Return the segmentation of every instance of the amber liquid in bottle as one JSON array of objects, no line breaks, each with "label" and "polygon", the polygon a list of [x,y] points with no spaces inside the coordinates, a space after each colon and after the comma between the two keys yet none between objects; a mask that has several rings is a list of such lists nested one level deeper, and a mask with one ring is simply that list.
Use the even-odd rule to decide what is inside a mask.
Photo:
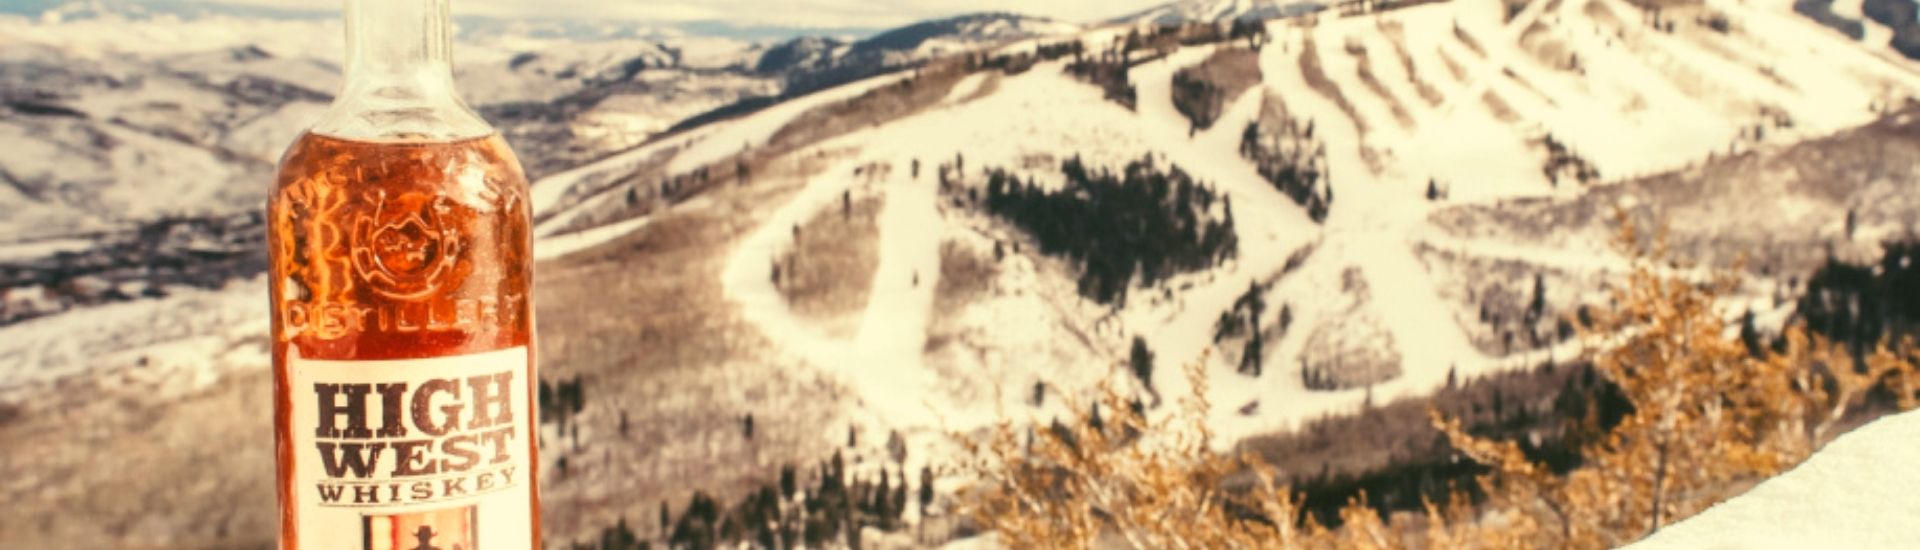
[{"label": "amber liquid in bottle", "polygon": [[508,145],[452,94],[446,0],[347,0],[348,85],[324,120],[289,147],[268,202],[276,435],[281,549],[539,548],[537,429],[534,401],[531,214],[525,177]]}]

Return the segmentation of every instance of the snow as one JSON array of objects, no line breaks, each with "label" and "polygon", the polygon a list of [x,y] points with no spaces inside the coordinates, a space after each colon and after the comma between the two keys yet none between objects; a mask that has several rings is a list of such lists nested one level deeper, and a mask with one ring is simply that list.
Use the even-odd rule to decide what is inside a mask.
[{"label": "snow", "polygon": [[534,250],[536,260],[546,260],[558,258],[591,248],[634,232],[647,225],[651,218],[643,217],[626,220],[582,231],[539,239]]},{"label": "snow", "polygon": [[[984,395],[1021,396],[1032,387],[1027,376],[939,372],[927,365],[924,356],[934,291],[938,284],[940,243],[948,222],[936,208],[937,164],[963,151],[968,166],[1016,166],[1027,153],[1058,151],[1062,144],[1106,145],[1071,149],[1108,163],[1122,161],[1146,149],[1125,110],[1099,99],[1097,90],[1067,79],[1056,62],[1003,80],[995,94],[960,105],[947,105],[818,145],[820,151],[857,150],[856,155],[831,164],[791,199],[762,218],[761,225],[737,245],[722,277],[727,295],[776,346],[837,377],[855,390],[868,421],[905,431],[916,447],[937,444],[946,428],[969,429],[994,421],[1001,406],[1022,401],[1014,396],[1004,401],[975,399]],[[837,203],[842,193],[858,184],[852,169],[875,163],[893,166],[876,185],[886,196],[880,219],[880,258],[867,308],[857,334],[847,341],[831,338],[791,311],[766,274],[769,260],[791,246],[790,227]],[[1050,335],[1059,331],[1032,318],[999,318],[996,329],[1026,335]],[[1108,370],[1104,365],[1046,365],[1045,357],[1010,361],[1025,368],[1090,369],[1095,375],[1078,377],[1089,382]],[[911,178],[909,165],[915,158],[923,162],[920,178]],[[1020,112],[1029,116],[979,116],[983,113]]]},{"label": "snow", "polygon": [[[260,171],[220,158],[215,152],[119,126],[96,125],[72,119],[30,119],[0,119],[0,153],[0,162],[12,179],[49,187],[37,197],[23,197],[18,204],[33,204],[32,208],[0,208],[0,233],[11,239],[63,237],[79,232],[112,229],[127,219],[146,219],[165,214],[195,214],[227,210],[238,204],[253,202],[264,195],[266,186],[245,187],[239,184]],[[96,143],[108,144],[96,150]]]},{"label": "snow", "polygon": [[1920,470],[1913,467],[1920,459],[1920,412],[1884,417],[1840,437],[1794,469],[1763,482],[1746,493],[1664,529],[1630,547],[1639,550],[1683,549],[1912,548],[1920,539],[1920,497]]},{"label": "snow", "polygon": [[553,216],[537,225],[535,234],[544,237],[567,225],[573,217],[611,192],[603,189],[600,194],[569,204],[563,203],[570,195],[582,192],[583,184],[597,185],[607,180],[628,174],[655,156],[684,146],[687,141],[705,132],[696,131],[691,133],[653,141],[635,148],[586,165],[542,178],[530,184],[530,192],[536,216]]},{"label": "snow", "polygon": [[265,163],[277,163],[281,155],[294,140],[324,114],[328,106],[320,102],[298,101],[286,104],[275,110],[243,123],[225,135],[219,144],[226,149],[244,154]]},{"label": "snow", "polygon": [[729,156],[763,145],[796,117],[815,108],[859,96],[871,90],[896,82],[907,75],[903,71],[891,74],[874,77],[785,101],[747,116],[724,123],[697,140],[686,150],[675,156],[668,166],[669,173],[682,174],[719,161]]},{"label": "snow", "polygon": [[[937,181],[928,170],[919,177],[888,183],[886,202],[880,214],[880,259],[876,270],[866,315],[853,345],[856,352],[845,372],[863,396],[877,396],[897,393],[903,396],[925,395],[933,382],[929,371],[921,366],[931,318],[934,293],[940,274],[940,242],[943,220],[936,207],[938,202]],[[932,426],[935,419],[925,401],[917,403],[907,399],[873,399],[885,419],[912,426]]]},{"label": "snow", "polygon": [[217,290],[170,287],[166,298],[140,300],[78,309],[61,314],[29,320],[5,328],[5,338],[0,338],[0,403],[18,402],[39,391],[67,380],[127,381],[129,391],[173,395],[202,388],[237,370],[266,366],[268,320],[265,276]]},{"label": "snow", "polygon": [[988,73],[982,72],[968,75],[954,85],[942,103],[953,104],[963,101],[978,92],[989,77]]},{"label": "snow", "polygon": [[44,240],[0,244],[0,262],[19,262],[43,258],[66,252],[77,252],[87,250],[93,246],[93,241],[86,239],[48,239]]},{"label": "snow", "polygon": [[789,100],[739,118],[714,123],[683,133],[652,141],[635,148],[584,166],[540,179],[530,186],[536,215],[550,216],[536,225],[535,236],[549,237],[566,227],[580,214],[614,195],[616,189],[605,189],[570,203],[566,199],[612,178],[624,177],[657,155],[672,154],[666,170],[671,174],[683,174],[714,163],[751,148],[763,145],[796,117],[815,108],[854,98],[876,88],[893,83],[904,77],[904,72],[870,78]]}]

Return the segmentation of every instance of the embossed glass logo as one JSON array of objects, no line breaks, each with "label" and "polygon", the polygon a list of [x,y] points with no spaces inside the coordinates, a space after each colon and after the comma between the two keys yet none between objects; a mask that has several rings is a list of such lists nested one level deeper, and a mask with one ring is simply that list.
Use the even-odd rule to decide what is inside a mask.
[{"label": "embossed glass logo", "polygon": [[432,295],[449,282],[464,245],[458,230],[444,225],[443,218],[450,215],[453,205],[444,196],[410,193],[392,199],[383,191],[373,198],[377,206],[371,214],[356,220],[353,235],[352,264],[356,274],[374,291],[386,297],[401,300],[420,300]]}]

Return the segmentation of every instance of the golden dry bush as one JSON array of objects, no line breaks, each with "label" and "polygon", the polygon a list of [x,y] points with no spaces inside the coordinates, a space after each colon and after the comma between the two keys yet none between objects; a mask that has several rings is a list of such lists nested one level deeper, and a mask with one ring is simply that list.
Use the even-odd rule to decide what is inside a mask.
[{"label": "golden dry bush", "polygon": [[[1077,416],[1066,422],[1026,429],[1008,419],[1000,422],[983,438],[957,436],[968,454],[960,469],[978,482],[960,495],[966,514],[1010,547],[1070,549],[1124,547],[1143,549],[1226,548],[1401,548],[1402,544],[1360,500],[1341,513],[1350,526],[1336,534],[1303,517],[1296,495],[1276,483],[1273,469],[1250,457],[1230,457],[1212,450],[1212,434],[1206,423],[1206,381],[1199,362],[1186,368],[1194,391],[1179,402],[1177,410],[1160,420],[1148,421],[1136,405],[1110,386],[1102,386],[1092,407],[1068,403]],[[1257,480],[1249,491],[1226,491],[1228,475],[1250,470]]]},{"label": "golden dry bush", "polygon": [[1875,386],[1885,386],[1901,397],[1902,407],[1912,407],[1915,376],[1913,347],[1903,343],[1898,353],[1883,347],[1859,365],[1844,350],[1793,326],[1786,332],[1786,350],[1755,358],[1734,333],[1719,306],[1719,298],[1734,287],[1730,278],[1693,281],[1668,260],[1663,234],[1645,243],[1623,213],[1617,242],[1633,261],[1625,280],[1610,290],[1610,302],[1581,327],[1595,368],[1620,389],[1633,406],[1630,415],[1582,450],[1583,465],[1562,477],[1527,459],[1515,443],[1485,440],[1468,434],[1459,421],[1433,413],[1433,423],[1460,453],[1493,469],[1478,480],[1487,497],[1477,520],[1478,542],[1462,546],[1591,548],[1612,547],[1636,540],[1725,498],[1737,483],[1772,475],[1805,459],[1830,433],[1835,424]]}]

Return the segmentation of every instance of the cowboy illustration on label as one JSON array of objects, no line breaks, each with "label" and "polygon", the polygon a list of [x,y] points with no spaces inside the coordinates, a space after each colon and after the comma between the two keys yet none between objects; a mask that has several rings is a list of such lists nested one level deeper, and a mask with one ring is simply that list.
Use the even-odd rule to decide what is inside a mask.
[{"label": "cowboy illustration on label", "polygon": [[477,550],[476,506],[468,506],[459,508],[386,516],[365,516],[363,525],[364,549],[369,550]]}]

